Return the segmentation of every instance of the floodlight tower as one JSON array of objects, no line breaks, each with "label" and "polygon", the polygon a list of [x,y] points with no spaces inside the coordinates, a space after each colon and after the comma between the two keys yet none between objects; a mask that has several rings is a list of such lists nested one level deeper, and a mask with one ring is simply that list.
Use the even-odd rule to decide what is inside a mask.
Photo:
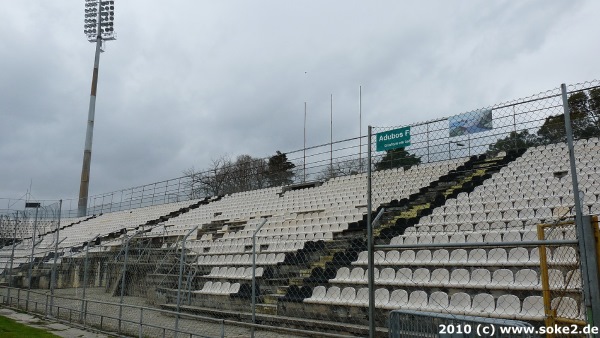
[{"label": "floodlight tower", "polygon": [[78,217],[86,216],[87,210],[87,204],[89,185],[91,155],[95,109],[98,74],[100,53],[104,51],[104,41],[117,39],[113,29],[114,17],[114,1],[85,0],[84,32],[89,42],[96,42],[95,56],[88,115],[88,118],[85,143],[79,196],[78,207]]}]

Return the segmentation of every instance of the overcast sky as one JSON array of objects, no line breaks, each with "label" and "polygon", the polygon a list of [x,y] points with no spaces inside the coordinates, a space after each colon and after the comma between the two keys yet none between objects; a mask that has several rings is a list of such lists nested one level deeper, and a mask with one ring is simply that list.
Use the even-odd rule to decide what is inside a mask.
[{"label": "overcast sky", "polygon": [[[307,104],[307,145],[328,143],[330,98],[333,94],[333,139],[337,140],[359,136],[358,92],[362,85],[363,136],[368,125],[395,126],[453,115],[554,88],[563,83],[575,83],[600,78],[600,45],[597,38],[600,31],[600,0],[488,1],[358,1],[344,0],[312,1],[281,1],[116,0],[115,30],[119,39],[107,43],[106,52],[101,55],[92,158],[90,195],[181,176],[186,167],[206,168],[213,158],[243,154],[260,157],[303,148],[304,100]],[[33,196],[40,199],[76,198],[78,194],[95,46],[83,34],[84,0],[3,1],[0,17],[0,198],[23,197],[31,183]]]}]

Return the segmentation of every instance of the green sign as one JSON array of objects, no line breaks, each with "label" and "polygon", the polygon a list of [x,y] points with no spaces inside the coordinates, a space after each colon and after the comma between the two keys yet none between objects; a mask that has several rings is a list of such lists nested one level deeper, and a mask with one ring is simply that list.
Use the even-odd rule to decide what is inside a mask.
[{"label": "green sign", "polygon": [[410,127],[406,127],[379,133],[376,135],[376,151],[383,151],[410,146]]}]

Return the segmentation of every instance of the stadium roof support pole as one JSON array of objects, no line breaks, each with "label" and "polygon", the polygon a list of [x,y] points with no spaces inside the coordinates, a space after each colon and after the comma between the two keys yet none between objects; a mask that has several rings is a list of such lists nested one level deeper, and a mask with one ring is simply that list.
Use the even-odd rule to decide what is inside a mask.
[{"label": "stadium roof support pole", "polygon": [[101,26],[101,16],[98,16],[98,33],[96,41],[95,56],[94,65],[91,88],[91,92],[89,104],[87,125],[83,159],[79,197],[78,204],[78,217],[84,217],[87,213],[87,204],[89,187],[90,173],[91,157],[93,133],[95,114],[96,95],[97,87],[99,64],[102,41],[100,26]]},{"label": "stadium roof support pole", "polygon": [[597,264],[596,260],[597,256],[596,253],[595,242],[590,239],[594,237],[588,216],[584,223],[581,201],[580,191],[578,185],[578,181],[576,163],[573,141],[573,132],[571,123],[570,110],[566,85],[563,83],[561,87],[567,143],[569,154],[570,167],[575,208],[577,233],[579,241],[580,261],[584,294],[584,303],[586,311],[586,316],[590,325],[598,325],[600,322],[600,299]]}]

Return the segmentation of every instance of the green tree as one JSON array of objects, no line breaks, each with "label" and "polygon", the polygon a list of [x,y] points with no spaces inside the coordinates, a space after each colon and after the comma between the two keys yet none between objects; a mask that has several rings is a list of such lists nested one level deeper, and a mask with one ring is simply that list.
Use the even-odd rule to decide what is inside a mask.
[{"label": "green tree", "polygon": [[[571,121],[574,139],[585,139],[600,136],[600,126],[598,122],[598,118],[600,97],[600,91],[595,89],[590,91],[590,95],[583,91],[572,94],[568,99],[571,114]],[[539,139],[540,144],[546,144],[562,142],[566,141],[566,135],[564,119],[564,114],[547,117],[544,123],[540,128],[537,134]]]},{"label": "green tree", "polygon": [[402,167],[406,170],[407,169],[414,165],[417,165],[421,163],[421,159],[414,154],[410,154],[403,148],[396,148],[398,149],[388,150],[381,160],[375,164],[375,170],[382,170]]},{"label": "green tree", "polygon": [[294,174],[293,170],[296,166],[291,162],[287,158],[286,154],[276,150],[276,154],[269,158],[267,166],[267,175],[269,183],[271,187],[286,185],[293,183]]},{"label": "green tree", "polygon": [[502,151],[508,151],[512,149],[516,149],[527,148],[537,145],[537,139],[536,135],[530,134],[528,130],[524,130],[522,131],[518,132],[512,131],[507,137],[498,140],[493,144],[489,146],[488,153],[492,154],[496,154]]}]

